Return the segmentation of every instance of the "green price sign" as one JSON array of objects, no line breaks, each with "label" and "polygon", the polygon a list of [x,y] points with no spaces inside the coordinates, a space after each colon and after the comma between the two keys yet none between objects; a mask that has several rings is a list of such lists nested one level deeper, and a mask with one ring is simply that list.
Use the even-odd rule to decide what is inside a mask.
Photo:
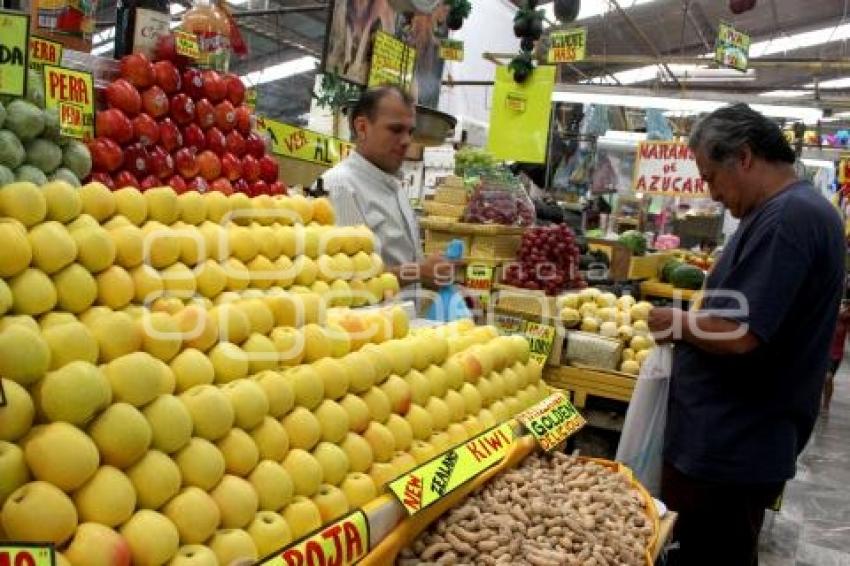
[{"label": "green price sign", "polygon": [[546,451],[551,451],[586,424],[585,420],[570,402],[565,393],[558,391],[534,406],[521,413],[517,418],[533,435],[542,449]]},{"label": "green price sign", "polygon": [[23,96],[26,91],[26,81],[28,65],[29,39],[29,17],[26,13],[0,10],[0,94],[6,94],[16,96]]}]

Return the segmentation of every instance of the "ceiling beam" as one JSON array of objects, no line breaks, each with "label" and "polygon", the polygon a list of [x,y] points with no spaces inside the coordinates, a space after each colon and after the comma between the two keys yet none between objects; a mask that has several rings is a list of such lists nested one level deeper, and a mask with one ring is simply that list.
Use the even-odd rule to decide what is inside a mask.
[{"label": "ceiling beam", "polygon": [[618,12],[632,30],[639,38],[650,50],[655,57],[656,61],[667,73],[670,78],[677,86],[681,86],[678,80],[661,54],[656,46],[643,30],[639,28],[625,10],[621,6],[617,0],[607,0]]}]

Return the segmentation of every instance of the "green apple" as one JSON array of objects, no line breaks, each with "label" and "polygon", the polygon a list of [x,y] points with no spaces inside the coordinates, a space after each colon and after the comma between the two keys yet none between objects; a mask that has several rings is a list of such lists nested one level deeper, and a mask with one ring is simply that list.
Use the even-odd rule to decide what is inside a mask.
[{"label": "green apple", "polygon": [[177,464],[163,452],[156,450],[150,450],[137,462],[125,471],[136,493],[139,508],[158,509],[170,499],[179,491],[182,480],[180,469]]},{"label": "green apple", "polygon": [[280,419],[293,408],[295,399],[293,388],[293,380],[275,371],[264,371],[252,376],[252,379],[258,383],[265,393],[269,404],[268,415],[275,419]]},{"label": "green apple", "polygon": [[97,446],[104,463],[123,469],[131,465],[143,456],[150,446],[152,438],[151,428],[144,416],[138,409],[127,403],[116,403],[107,408],[88,426],[88,433]]},{"label": "green apple", "polygon": [[111,527],[117,526],[129,519],[135,509],[137,497],[132,481],[120,470],[111,466],[102,466],[95,473],[84,485],[74,492],[73,499],[78,512],[79,519],[86,522],[95,522]]},{"label": "green apple", "polygon": [[246,530],[253,540],[256,547],[258,556],[265,556],[281,549],[292,541],[292,535],[289,526],[281,514],[271,511],[259,511],[252,522]]},{"label": "green apple", "polygon": [[310,453],[305,450],[299,448],[295,448],[290,450],[282,463],[284,468],[289,474],[297,495],[310,496],[314,494],[323,480],[323,468],[316,458]]},{"label": "green apple", "polygon": [[289,448],[289,439],[286,430],[282,424],[270,416],[265,416],[261,424],[250,431],[251,437],[256,445],[259,452],[259,458],[262,460],[273,460],[277,462],[281,461],[284,457]]},{"label": "green apple", "polygon": [[81,486],[93,476],[99,465],[100,461],[97,445],[84,433],[69,423],[55,422],[33,430],[24,447],[26,461],[32,475],[39,480],[47,481],[65,491],[71,491]]},{"label": "green apple", "polygon": [[372,420],[381,423],[386,422],[392,410],[391,400],[384,390],[374,386],[370,390],[360,396],[367,406]]},{"label": "green apple", "polygon": [[404,451],[408,450],[413,439],[413,431],[409,422],[403,416],[396,414],[391,414],[385,425],[393,435],[394,439],[394,446],[397,451]]},{"label": "green apple", "polygon": [[179,545],[179,532],[173,523],[162,514],[151,510],[143,509],[138,511],[121,527],[120,532],[129,545],[131,551],[133,564],[162,564],[168,562],[177,552]]},{"label": "green apple", "polygon": [[180,394],[179,398],[189,411],[193,421],[193,435],[199,437],[213,441],[222,437],[232,428],[235,418],[233,407],[225,393],[213,385],[198,385]]},{"label": "green apple", "polygon": [[217,445],[225,459],[225,469],[227,473],[241,477],[245,477],[252,471],[259,461],[259,451],[252,437],[242,429],[234,428],[229,431],[225,436],[217,441]]},{"label": "green apple", "polygon": [[214,444],[203,438],[192,438],[186,446],[176,453],[175,460],[179,468],[184,485],[195,486],[207,491],[211,490],[223,477],[225,470],[225,459],[221,452]]},{"label": "green apple", "polygon": [[350,508],[354,509],[362,507],[377,497],[377,491],[373,480],[369,475],[359,472],[353,472],[346,475],[340,486],[347,499]]},{"label": "green apple", "polygon": [[319,441],[322,435],[322,431],[321,424],[315,415],[303,406],[296,406],[289,414],[284,417],[282,423],[288,435],[291,448],[298,448],[306,450],[312,449]]},{"label": "green apple", "polygon": [[336,444],[326,441],[321,443],[312,451],[313,456],[319,463],[323,471],[323,481],[328,484],[334,485],[338,485],[349,471],[350,467],[348,457],[343,449]]},{"label": "green apple", "polygon": [[10,494],[2,508],[1,523],[6,536],[10,540],[51,542],[60,546],[71,537],[77,526],[78,517],[73,502],[64,492],[51,483],[44,481],[34,481],[23,485]]},{"label": "green apple", "polygon": [[367,428],[363,435],[363,437],[369,444],[372,449],[373,457],[376,462],[388,462],[395,451],[395,439],[391,431],[383,424],[373,421]]},{"label": "green apple", "polygon": [[279,511],[291,501],[294,495],[294,485],[289,474],[282,465],[275,461],[263,460],[256,467],[248,478],[258,495],[259,509],[270,511]]},{"label": "green apple", "polygon": [[200,544],[207,540],[216,530],[220,526],[221,516],[219,508],[215,501],[210,495],[199,488],[191,486],[183,489],[166,504],[162,511],[172,522],[179,532],[181,544]]},{"label": "green apple", "polygon": [[319,528],[322,524],[321,514],[315,503],[310,499],[304,496],[298,495],[293,499],[291,503],[284,508],[283,516],[289,527],[294,541],[309,533]]},{"label": "green apple", "polygon": [[250,482],[237,476],[226,474],[219,483],[210,493],[212,498],[218,507],[221,515],[221,527],[226,528],[241,528],[250,523],[257,511],[259,503],[257,494]]},{"label": "green apple", "polygon": [[348,501],[343,491],[334,485],[326,484],[322,484],[312,499],[319,510],[321,519],[323,523],[327,523],[346,514],[349,509]]},{"label": "green apple", "polygon": [[373,452],[370,443],[361,435],[350,432],[340,445],[348,458],[350,469],[354,472],[366,472],[371,466],[374,460]]}]

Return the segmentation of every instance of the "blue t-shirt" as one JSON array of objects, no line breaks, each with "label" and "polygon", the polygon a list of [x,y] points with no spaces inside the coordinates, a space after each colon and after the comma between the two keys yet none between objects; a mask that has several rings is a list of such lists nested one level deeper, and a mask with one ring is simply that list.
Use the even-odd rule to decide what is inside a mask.
[{"label": "blue t-shirt", "polygon": [[[702,479],[733,483],[768,483],[784,481],[794,476],[796,458],[807,442],[817,416],[832,334],[835,326],[844,279],[845,242],[840,218],[830,203],[807,182],[798,182],[776,195],[746,216],[730,239],[706,283],[707,294],[700,309],[746,323],[760,341],[760,346],[748,354],[723,356],[709,353],[681,341],[675,347],[665,440],[665,459],[685,474]],[[746,313],[729,312],[744,302],[750,306]]]}]

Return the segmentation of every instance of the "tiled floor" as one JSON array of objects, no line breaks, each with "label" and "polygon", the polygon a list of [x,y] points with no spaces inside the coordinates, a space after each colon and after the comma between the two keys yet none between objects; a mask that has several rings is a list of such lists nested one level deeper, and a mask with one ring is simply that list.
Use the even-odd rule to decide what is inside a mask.
[{"label": "tiled floor", "polygon": [[840,370],[836,378],[835,391],[830,412],[820,416],[812,438],[798,461],[797,476],[786,488],[782,510],[778,513],[768,511],[760,546],[760,566],[850,566],[850,358]]}]

